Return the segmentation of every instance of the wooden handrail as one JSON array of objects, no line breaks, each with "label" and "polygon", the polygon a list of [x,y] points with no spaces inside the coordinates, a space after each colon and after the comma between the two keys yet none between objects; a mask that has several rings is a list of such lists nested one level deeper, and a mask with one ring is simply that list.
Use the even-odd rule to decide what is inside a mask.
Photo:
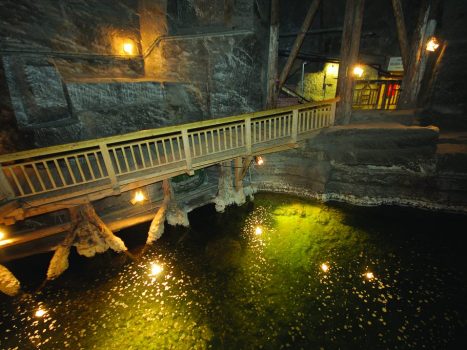
[{"label": "wooden handrail", "polygon": [[119,193],[121,187],[131,183],[136,185],[142,181],[158,181],[185,172],[191,174],[195,170],[232,158],[247,157],[264,152],[273,152],[290,146],[307,137],[308,133],[314,130],[333,125],[336,99],[316,102],[235,116],[141,131],[98,139],[19,152],[0,156],[0,191],[4,201],[40,195],[48,199],[42,202],[53,202],[55,197],[72,197],[110,189]]},{"label": "wooden handrail", "polygon": [[96,139],[47,147],[0,155],[0,163],[4,163],[27,158],[32,158],[38,156],[44,156],[52,154],[56,154],[90,148],[97,148],[102,144],[111,144],[150,137],[158,136],[166,134],[178,133],[183,128],[188,130],[201,128],[209,126],[216,126],[244,120],[247,118],[254,119],[262,117],[290,112],[291,114],[295,108],[299,110],[319,106],[331,104],[338,102],[339,98],[317,102],[312,102],[304,104],[279,108],[234,116],[200,121],[195,122],[164,127],[153,129],[148,129],[125,134]]}]

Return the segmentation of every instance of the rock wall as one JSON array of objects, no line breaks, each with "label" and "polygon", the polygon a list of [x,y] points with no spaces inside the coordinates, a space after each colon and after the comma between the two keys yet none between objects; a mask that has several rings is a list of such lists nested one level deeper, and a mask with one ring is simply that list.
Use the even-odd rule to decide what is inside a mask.
[{"label": "rock wall", "polygon": [[[6,8],[2,16],[6,18],[0,25],[2,31],[2,61],[10,96],[1,96],[11,101],[18,125],[22,132],[32,136],[34,146],[44,146],[124,133],[138,130],[259,110],[263,107],[264,84],[263,74],[266,44],[259,39],[267,24],[254,11],[254,0],[208,2],[199,0],[170,1],[162,0],[122,0],[104,3],[93,0],[80,0],[64,4],[49,0],[37,3],[21,0]],[[128,41],[134,45],[134,55],[124,54],[122,45]],[[9,1],[1,0],[2,8]]]},{"label": "rock wall", "polygon": [[267,155],[264,168],[255,167],[252,172],[253,183],[260,190],[284,192],[322,199],[344,201],[360,205],[392,204],[453,211],[467,212],[467,170],[454,167],[459,158],[440,155],[437,149],[438,129],[433,127],[406,127],[387,124],[386,126],[365,126],[359,125],[331,128],[319,132],[300,149],[277,154]]}]

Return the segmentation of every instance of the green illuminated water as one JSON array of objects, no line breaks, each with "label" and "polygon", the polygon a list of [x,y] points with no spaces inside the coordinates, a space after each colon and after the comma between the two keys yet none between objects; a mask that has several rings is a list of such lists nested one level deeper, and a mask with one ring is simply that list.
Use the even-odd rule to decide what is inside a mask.
[{"label": "green illuminated water", "polygon": [[[251,203],[239,208],[231,208],[224,214],[216,214],[211,206],[202,208],[191,215],[192,229],[167,229],[162,239],[150,248],[142,249],[147,226],[123,233],[124,240],[131,246],[132,257],[125,255],[105,254],[95,259],[72,258],[70,269],[61,278],[38,289],[45,272],[49,255],[26,260],[10,267],[25,284],[27,293],[16,299],[0,299],[0,349],[130,349],[331,349],[457,349],[466,348],[467,302],[467,269],[461,242],[462,228],[467,227],[467,218],[392,208],[351,208],[343,206],[330,206],[282,195],[261,194]],[[164,272],[151,277],[151,263],[161,264]],[[39,307],[46,311],[43,317],[34,316]],[[330,269],[325,272],[321,267],[324,262]],[[258,226],[262,228],[262,234],[255,234]],[[368,279],[367,272],[372,272],[375,277]]]}]

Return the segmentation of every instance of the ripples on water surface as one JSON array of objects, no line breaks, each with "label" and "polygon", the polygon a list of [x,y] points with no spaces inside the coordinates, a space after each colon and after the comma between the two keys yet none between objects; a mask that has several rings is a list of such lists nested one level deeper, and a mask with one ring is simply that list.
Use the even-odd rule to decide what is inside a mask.
[{"label": "ripples on water surface", "polygon": [[162,239],[144,251],[141,244],[145,239],[146,225],[121,234],[132,248],[133,260],[127,255],[105,254],[93,259],[72,256],[70,269],[61,278],[40,288],[50,255],[30,258],[9,266],[23,282],[26,293],[15,299],[1,298],[0,349],[218,349],[409,349],[466,349],[466,267],[459,235],[466,230],[467,218],[392,208],[360,209],[325,205],[288,196],[261,194],[251,203],[239,208],[230,208],[226,214],[216,214],[211,206],[202,208],[191,215],[192,228],[188,230],[168,228]]}]

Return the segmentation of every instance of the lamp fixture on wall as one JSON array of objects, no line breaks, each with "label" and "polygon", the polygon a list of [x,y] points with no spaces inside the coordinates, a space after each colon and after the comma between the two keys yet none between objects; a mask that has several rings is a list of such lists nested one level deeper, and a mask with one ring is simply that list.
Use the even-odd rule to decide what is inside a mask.
[{"label": "lamp fixture on wall", "polygon": [[355,67],[354,65],[353,72],[352,70],[354,76],[360,78],[363,76],[364,70],[362,66],[360,65],[356,65]]},{"label": "lamp fixture on wall", "polygon": [[431,36],[427,43],[426,48],[427,51],[434,52],[437,50],[440,45],[436,37],[433,36],[432,38]]},{"label": "lamp fixture on wall", "polygon": [[135,48],[134,45],[133,41],[129,40],[125,40],[122,47],[123,53],[126,55],[134,55]]}]

